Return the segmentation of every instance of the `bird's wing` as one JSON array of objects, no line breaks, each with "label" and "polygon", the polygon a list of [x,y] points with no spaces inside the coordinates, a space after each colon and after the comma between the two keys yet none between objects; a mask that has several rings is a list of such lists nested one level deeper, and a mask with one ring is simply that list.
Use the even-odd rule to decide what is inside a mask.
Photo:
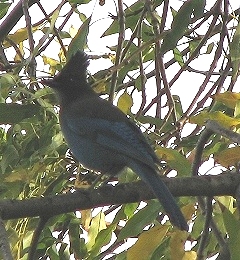
[{"label": "bird's wing", "polygon": [[138,137],[138,135],[131,126],[129,126],[124,122],[120,121],[120,122],[109,121],[105,119],[94,118],[78,117],[69,117],[64,120],[68,125],[71,130],[75,133],[79,135],[85,136],[93,140],[100,145],[113,150],[117,151],[122,154],[142,162],[148,165],[152,168],[155,168],[154,164],[154,160],[152,156],[148,151],[149,149],[148,144]]}]

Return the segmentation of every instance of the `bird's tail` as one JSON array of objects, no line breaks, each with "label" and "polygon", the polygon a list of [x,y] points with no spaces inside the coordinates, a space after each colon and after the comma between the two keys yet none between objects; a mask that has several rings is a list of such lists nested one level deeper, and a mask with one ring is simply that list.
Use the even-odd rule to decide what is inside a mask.
[{"label": "bird's tail", "polygon": [[153,169],[150,168],[143,164],[137,163],[134,162],[130,167],[132,170],[140,176],[142,180],[148,184],[155,194],[165,210],[172,224],[178,227],[179,229],[188,231],[188,225],[183,215],[174,198],[165,184]]}]

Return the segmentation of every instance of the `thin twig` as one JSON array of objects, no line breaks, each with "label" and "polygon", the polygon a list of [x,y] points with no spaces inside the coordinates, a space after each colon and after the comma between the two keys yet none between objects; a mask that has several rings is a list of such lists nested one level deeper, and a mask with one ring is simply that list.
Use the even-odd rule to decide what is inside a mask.
[{"label": "thin twig", "polygon": [[[117,66],[120,64],[121,60],[123,43],[125,38],[125,15],[124,13],[122,0],[118,0],[118,13],[119,31],[118,42],[115,60],[115,66]],[[118,70],[115,70],[112,75],[111,82],[110,92],[109,97],[109,101],[112,102],[114,98],[118,75]]]},{"label": "thin twig", "polygon": [[28,255],[28,260],[37,259],[33,256],[35,256],[39,239],[39,238],[41,235],[44,227],[49,218],[47,217],[40,217],[39,222],[35,230],[34,231],[33,236],[31,242],[30,249]]}]

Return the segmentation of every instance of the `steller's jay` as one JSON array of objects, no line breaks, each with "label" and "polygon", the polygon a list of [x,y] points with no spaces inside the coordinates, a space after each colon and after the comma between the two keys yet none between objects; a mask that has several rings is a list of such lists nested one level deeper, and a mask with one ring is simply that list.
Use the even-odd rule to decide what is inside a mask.
[{"label": "steller's jay", "polygon": [[49,86],[54,89],[59,98],[60,106],[60,123],[63,134],[73,154],[81,164],[87,168],[109,174],[116,174],[122,170],[126,166],[130,168],[137,174],[149,185],[163,206],[170,219],[173,224],[182,230],[188,230],[188,226],[183,216],[172,195],[157,173],[158,169],[156,165],[159,161],[153,150],[144,137],[140,129],[120,110],[109,102],[100,98],[89,85],[86,76],[87,67],[89,63],[87,55],[81,51],[77,51],[70,59],[62,70],[52,79],[48,79],[42,80],[42,83]]}]

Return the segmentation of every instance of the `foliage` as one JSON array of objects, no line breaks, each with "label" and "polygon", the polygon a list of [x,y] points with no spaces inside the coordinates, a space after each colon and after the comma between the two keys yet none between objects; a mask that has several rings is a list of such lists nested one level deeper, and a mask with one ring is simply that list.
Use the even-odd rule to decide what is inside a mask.
[{"label": "foliage", "polygon": [[[22,1],[15,3],[0,1],[0,16],[3,22],[0,26],[0,66],[1,70],[0,79],[0,200],[15,199],[21,200],[73,192],[77,188],[88,188],[91,184],[99,185],[102,181],[97,174],[82,168],[71,155],[62,136],[58,122],[58,105],[52,90],[40,84],[40,78],[47,75],[55,75],[64,65],[67,59],[78,49],[85,49],[90,56],[92,66],[98,67],[97,72],[90,72],[95,69],[90,66],[89,79],[94,89],[105,98],[112,100],[140,126],[162,160],[161,174],[183,177],[200,174],[218,174],[227,169],[238,171],[239,163],[238,145],[227,135],[219,135],[211,128],[204,143],[199,144],[207,121],[214,120],[223,128],[239,133],[240,98],[239,91],[240,39],[239,9],[234,9],[234,1],[206,1],[202,0],[172,1],[162,0],[126,2],[118,1],[117,13],[111,14],[104,24],[94,16],[104,11],[111,12],[110,4],[104,1],[50,1]],[[170,225],[157,201],[138,202],[121,205],[86,209],[48,217],[42,213],[40,224],[36,218],[9,219],[4,221],[12,253],[14,259],[27,259],[34,231],[38,241],[35,255],[36,259],[126,259],[201,259],[231,253],[231,259],[239,259],[239,223],[237,209],[233,207],[233,198],[228,196],[205,200],[188,197],[179,198],[178,203],[190,224],[190,233],[180,231]],[[119,182],[137,181],[135,175],[127,169],[119,177]],[[97,44],[106,39],[108,47],[103,48]],[[95,55],[91,49],[103,54]],[[18,19],[25,16],[25,22]],[[205,210],[205,205],[212,205]],[[99,31],[102,38],[97,37]]]}]

